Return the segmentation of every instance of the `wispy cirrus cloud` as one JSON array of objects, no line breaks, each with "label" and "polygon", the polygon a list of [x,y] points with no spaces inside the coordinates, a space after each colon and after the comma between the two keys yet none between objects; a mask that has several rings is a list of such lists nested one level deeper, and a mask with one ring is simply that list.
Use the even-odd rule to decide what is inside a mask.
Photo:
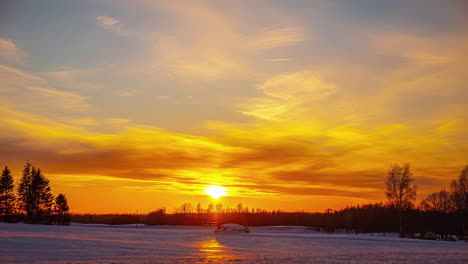
[{"label": "wispy cirrus cloud", "polygon": [[7,91],[21,90],[26,86],[43,83],[45,80],[39,76],[27,72],[14,67],[10,67],[5,65],[0,65],[0,92],[2,91],[6,92]]},{"label": "wispy cirrus cloud", "polygon": [[0,38],[0,58],[8,63],[19,64],[24,64],[27,57],[26,53],[16,46],[16,45],[12,40],[8,39],[4,39]]},{"label": "wispy cirrus cloud", "polygon": [[3,65],[0,65],[0,100],[7,105],[13,105],[17,108],[25,110],[35,109],[43,113],[47,112],[51,114],[64,111],[68,113],[85,112],[89,111],[94,108],[86,102],[86,98],[73,91],[68,91],[54,88],[51,82],[51,79],[44,75],[34,73]]},{"label": "wispy cirrus cloud", "polygon": [[256,36],[246,39],[249,46],[255,49],[269,49],[283,47],[292,45],[301,42],[305,40],[305,35],[303,31],[300,27],[284,27],[286,28],[273,29],[259,32]]},{"label": "wispy cirrus cloud", "polygon": [[269,79],[257,87],[265,95],[253,99],[247,104],[241,105],[242,113],[264,119],[273,120],[280,119],[282,115],[288,113],[290,117],[290,112],[307,103],[325,99],[336,92],[336,86],[330,83],[325,82],[318,78],[315,72],[307,71],[302,72],[282,74]]},{"label": "wispy cirrus cloud", "polygon": [[86,103],[86,98],[75,93],[65,91],[61,91],[54,89],[43,87],[29,87],[29,89],[33,94],[31,95],[32,97],[41,98],[41,99],[37,101],[31,100],[31,104],[37,107],[41,105],[63,109],[69,110],[75,112],[85,112],[91,110],[92,106]]},{"label": "wispy cirrus cloud", "polygon": [[262,53],[266,53],[275,49],[291,47],[306,40],[306,33],[301,25],[287,19],[281,22],[275,21],[275,26],[258,26],[248,22],[236,19],[227,11],[205,3],[193,3],[159,2],[149,7],[159,11],[163,10],[172,17],[177,17],[178,22],[167,31],[163,30],[157,33],[145,33],[144,40],[155,43],[153,53],[153,60],[163,65],[165,69],[182,81],[186,79],[211,82],[229,78],[234,79],[242,76],[250,78],[256,75],[255,71],[261,61],[267,60]]},{"label": "wispy cirrus cloud", "polygon": [[119,92],[118,95],[122,97],[127,97],[141,94],[145,93],[141,90],[135,89],[132,89],[128,90],[124,90]]},{"label": "wispy cirrus cloud", "polygon": [[293,60],[296,58],[275,58],[277,59],[273,59],[267,60],[271,62],[275,62],[286,61]]},{"label": "wispy cirrus cloud", "polygon": [[96,21],[97,25],[108,31],[118,35],[122,35],[123,36],[127,34],[122,30],[122,25],[121,21],[115,18],[107,16],[98,16],[97,18],[96,16]]}]

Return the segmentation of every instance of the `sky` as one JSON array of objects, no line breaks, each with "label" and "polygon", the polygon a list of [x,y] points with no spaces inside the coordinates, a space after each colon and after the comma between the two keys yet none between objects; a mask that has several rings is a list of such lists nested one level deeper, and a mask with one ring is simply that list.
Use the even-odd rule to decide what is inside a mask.
[{"label": "sky", "polygon": [[[317,211],[359,204],[385,201],[384,182],[389,166],[395,163],[409,162],[419,187],[418,202],[430,193],[447,187],[468,162],[468,6],[466,1],[336,1],[147,1],[102,0],[64,1],[5,0],[0,3],[0,164],[9,166],[17,182],[27,159],[50,178],[53,194],[64,193],[68,198],[72,212],[107,213],[147,212],[162,207],[170,209],[186,202],[207,206],[212,202],[234,207],[238,202],[252,208]],[[227,188],[227,196],[215,199],[205,194],[205,189],[211,186]]]}]

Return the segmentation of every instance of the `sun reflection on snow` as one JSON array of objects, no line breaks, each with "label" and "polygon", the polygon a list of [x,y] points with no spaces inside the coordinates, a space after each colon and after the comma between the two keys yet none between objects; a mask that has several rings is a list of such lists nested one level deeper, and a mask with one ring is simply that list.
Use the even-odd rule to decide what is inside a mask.
[{"label": "sun reflection on snow", "polygon": [[198,249],[204,260],[203,262],[210,263],[224,263],[227,261],[232,260],[237,258],[233,254],[228,254],[226,250],[226,246],[222,245],[213,237],[208,237],[208,238],[197,243],[196,246]]},{"label": "sun reflection on snow", "polygon": [[197,244],[200,252],[211,253],[218,253],[223,252],[223,250],[224,246],[218,243],[216,239],[212,237],[210,237],[205,240],[201,241]]}]

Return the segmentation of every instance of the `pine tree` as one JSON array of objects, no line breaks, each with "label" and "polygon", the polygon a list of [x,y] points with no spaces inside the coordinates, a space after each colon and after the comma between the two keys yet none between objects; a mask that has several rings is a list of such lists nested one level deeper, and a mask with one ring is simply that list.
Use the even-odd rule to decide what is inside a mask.
[{"label": "pine tree", "polygon": [[20,180],[20,183],[18,187],[18,208],[26,214],[26,217],[25,222],[29,224],[32,220],[32,213],[31,209],[32,199],[31,187],[32,179],[32,170],[33,170],[35,174],[35,168],[31,168],[31,163],[27,162],[22,172],[22,176]]},{"label": "pine tree", "polygon": [[51,190],[48,179],[44,176],[39,168],[32,175],[31,187],[32,199],[32,212],[36,222],[44,222],[52,213],[52,207],[54,199],[53,194],[52,196]]},{"label": "pine tree", "polygon": [[43,175],[40,169],[35,169],[28,161],[23,169],[23,173],[18,190],[20,209],[24,211],[26,215],[25,223],[34,223],[47,222],[52,213],[52,207],[54,199],[53,195],[51,194],[51,190],[48,179]]},{"label": "pine tree", "polygon": [[64,194],[59,194],[56,198],[55,200],[54,211],[56,218],[57,223],[60,224],[69,224],[70,220],[69,208],[68,203],[66,198]]},{"label": "pine tree", "polygon": [[3,217],[4,221],[7,222],[9,216],[13,214],[14,209],[15,205],[15,196],[13,192],[14,188],[14,183],[13,178],[10,171],[6,165],[0,179],[0,213]]}]

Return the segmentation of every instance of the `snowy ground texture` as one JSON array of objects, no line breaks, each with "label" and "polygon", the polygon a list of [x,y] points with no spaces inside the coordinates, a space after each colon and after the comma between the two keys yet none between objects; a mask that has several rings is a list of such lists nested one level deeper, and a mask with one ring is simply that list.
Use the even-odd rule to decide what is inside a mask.
[{"label": "snowy ground texture", "polygon": [[468,263],[468,245],[461,242],[427,241],[374,235],[328,234],[309,231],[302,227],[251,227],[251,233],[227,234],[214,234],[215,227],[150,227],[134,226],[112,227],[97,225],[50,226],[0,223],[0,263]]}]

